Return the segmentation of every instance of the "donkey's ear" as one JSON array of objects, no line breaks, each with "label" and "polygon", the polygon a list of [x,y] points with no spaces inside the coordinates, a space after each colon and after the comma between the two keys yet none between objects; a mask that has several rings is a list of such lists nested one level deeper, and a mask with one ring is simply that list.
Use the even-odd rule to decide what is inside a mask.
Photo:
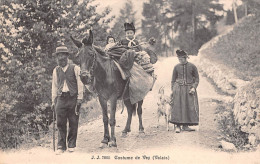
[{"label": "donkey's ear", "polygon": [[93,34],[91,30],[89,30],[88,36],[85,37],[82,41],[83,44],[86,45],[92,45],[93,43]]},{"label": "donkey's ear", "polygon": [[90,28],[89,33],[88,43],[92,45],[93,43],[93,33],[91,29]]},{"label": "donkey's ear", "polygon": [[71,39],[75,45],[79,48],[83,47],[82,46],[82,43],[79,41],[75,39],[71,36],[70,37]]}]

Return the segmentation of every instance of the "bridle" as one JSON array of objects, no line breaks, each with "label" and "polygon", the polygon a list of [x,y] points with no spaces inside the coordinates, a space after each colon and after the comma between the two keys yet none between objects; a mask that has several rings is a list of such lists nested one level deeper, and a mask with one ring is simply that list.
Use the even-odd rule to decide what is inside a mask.
[{"label": "bridle", "polygon": [[[95,49],[93,48],[94,53],[93,54],[93,60],[91,65],[90,68],[89,73],[86,69],[86,71],[81,71],[80,76],[84,76],[83,74],[85,74],[85,76],[90,76],[88,77],[90,77],[89,81],[90,85],[94,80],[94,74],[95,64],[97,60],[96,59],[96,53],[97,53]],[[92,58],[92,55],[91,56]]]},{"label": "bridle", "polygon": [[92,64],[90,68],[90,82],[92,83],[94,79],[94,71],[96,60],[96,53],[97,53],[95,49],[93,47],[94,53],[93,57],[94,57]]}]

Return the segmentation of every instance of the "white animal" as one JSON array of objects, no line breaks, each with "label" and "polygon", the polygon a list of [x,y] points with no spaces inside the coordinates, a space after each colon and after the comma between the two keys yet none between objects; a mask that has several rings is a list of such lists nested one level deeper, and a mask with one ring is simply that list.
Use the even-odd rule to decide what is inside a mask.
[{"label": "white animal", "polygon": [[158,106],[157,113],[158,123],[157,127],[159,127],[159,120],[161,116],[164,116],[165,118],[167,129],[168,132],[169,130],[169,121],[171,113],[171,104],[170,106],[171,99],[170,97],[165,95],[164,92],[164,87],[162,87],[159,89],[158,96],[158,100],[157,104]]}]

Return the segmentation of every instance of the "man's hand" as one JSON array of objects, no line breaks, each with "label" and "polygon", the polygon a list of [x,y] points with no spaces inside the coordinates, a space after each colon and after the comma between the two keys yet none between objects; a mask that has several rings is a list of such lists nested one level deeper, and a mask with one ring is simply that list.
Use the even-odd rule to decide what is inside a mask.
[{"label": "man's hand", "polygon": [[51,109],[53,112],[55,109],[55,104],[56,103],[52,102]]},{"label": "man's hand", "polygon": [[55,107],[57,100],[57,96],[52,103],[51,108],[52,111],[55,111]]},{"label": "man's hand", "polygon": [[81,105],[83,101],[82,99],[77,99],[77,105]]},{"label": "man's hand", "polygon": [[81,99],[78,99],[77,102],[75,109],[75,114],[78,115],[79,115],[80,111],[79,111],[81,107],[82,101]]}]

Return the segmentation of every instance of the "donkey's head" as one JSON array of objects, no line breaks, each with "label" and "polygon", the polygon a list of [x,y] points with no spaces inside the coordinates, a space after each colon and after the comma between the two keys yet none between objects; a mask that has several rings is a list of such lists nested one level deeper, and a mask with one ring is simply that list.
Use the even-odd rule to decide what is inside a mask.
[{"label": "donkey's head", "polygon": [[85,37],[82,41],[82,42],[75,40],[71,35],[71,38],[73,42],[78,48],[77,58],[78,57],[79,57],[80,63],[80,70],[81,68],[80,77],[82,82],[86,85],[91,83],[94,77],[94,75],[93,73],[96,61],[96,52],[92,45],[93,43],[93,34],[91,30],[89,30],[89,35]]}]

